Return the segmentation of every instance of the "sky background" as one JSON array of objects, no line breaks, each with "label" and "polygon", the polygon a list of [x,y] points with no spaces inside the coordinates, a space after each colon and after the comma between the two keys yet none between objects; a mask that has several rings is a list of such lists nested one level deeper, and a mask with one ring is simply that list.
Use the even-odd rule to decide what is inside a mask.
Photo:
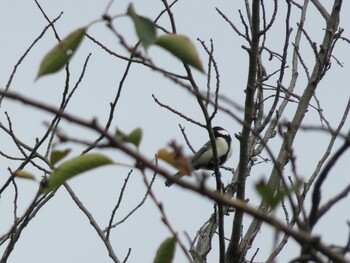
[{"label": "sky background", "polygon": [[[206,131],[159,107],[152,98],[152,93],[162,102],[201,122],[203,118],[195,100],[188,92],[165,79],[162,75],[140,65],[132,65],[117,105],[111,131],[117,127],[128,132],[140,126],[145,133],[139,150],[149,158],[175,138],[178,143],[186,145],[177,124],[185,126],[188,137],[196,150],[208,140]],[[111,262],[104,246],[86,218],[76,206],[64,189],[60,189],[55,196],[38,214],[24,232],[8,262]],[[221,81],[220,94],[228,97],[240,105],[244,104],[244,91],[247,75],[248,55],[241,47],[246,44],[215,11],[216,6],[242,29],[237,9],[244,9],[243,1],[210,1],[188,0],[177,3],[173,9],[179,33],[187,35],[196,45],[203,63],[207,65],[207,58],[196,39],[206,40],[207,45],[212,38],[215,46],[215,57],[219,66]],[[88,54],[92,54],[83,80],[67,108],[67,112],[89,120],[96,117],[101,125],[107,121],[110,107],[109,103],[113,100],[127,63],[110,55],[86,38],[70,64],[70,87],[74,86],[79,77]],[[14,66],[31,44],[40,34],[47,23],[34,1],[1,0],[0,5],[0,30],[1,34],[0,65],[0,87],[5,88]],[[131,254],[128,262],[151,262],[160,243],[171,234],[161,221],[161,216],[153,201],[148,201],[125,222],[111,231],[111,239],[116,255],[122,260],[131,247]],[[41,59],[57,43],[52,30],[48,30],[19,66],[9,89],[53,106],[59,106],[65,83],[65,75],[63,71],[35,81]],[[97,170],[71,180],[69,184],[103,229],[107,225],[111,211],[116,204],[121,187],[130,169],[126,167],[110,167]],[[193,238],[197,230],[209,217],[213,210],[213,203],[209,200],[175,186],[171,188],[164,187],[164,178],[157,177],[154,188],[157,198],[163,202],[166,213],[172,225],[179,233],[184,243],[188,244],[184,231]],[[332,68],[323,80],[317,94],[323,108],[323,112],[333,128],[338,125],[349,96],[349,45],[342,41],[333,53],[343,65],[341,68],[332,60]],[[60,37],[101,17],[109,1],[50,1],[44,0],[39,2],[51,20],[63,12],[62,17],[54,24]],[[0,121],[7,126],[5,111],[9,114],[16,136],[29,145],[34,145],[36,137],[41,137],[46,131],[44,122],[50,122],[52,115],[20,104],[4,100],[0,112]],[[314,170],[328,143],[329,136],[323,132],[307,131],[296,137],[294,148],[298,173],[307,179]],[[345,223],[349,218],[349,198],[335,206],[333,212],[321,220],[314,232],[322,234],[327,243],[345,244],[349,230]],[[131,176],[125,192],[122,204],[116,215],[116,221],[123,219],[142,199],[146,191],[142,176],[135,170]],[[349,183],[348,154],[342,157],[323,187],[323,201],[331,197]],[[1,195],[0,210],[0,235],[8,230],[13,220],[13,203],[14,189],[10,187]],[[272,163],[256,165],[247,181],[247,194],[252,205],[259,205],[254,185],[263,178],[268,179]],[[102,22],[89,28],[88,33],[119,54],[128,55]],[[184,74],[184,70],[179,60],[152,46],[147,53],[157,65],[168,70]],[[255,260],[263,262],[272,250],[274,233],[267,227],[263,227],[249,255],[254,254],[256,248],[260,248]],[[306,29],[312,39],[319,44],[322,38],[325,24],[315,8],[310,4]],[[38,186],[35,182],[18,180],[19,195],[18,209],[20,216],[33,198]],[[136,11],[152,19],[156,17],[163,8],[161,1],[133,1]],[[284,18],[282,14],[277,20],[270,33],[272,37],[268,41],[269,47],[281,50],[284,36]],[[62,120],[61,128],[66,134],[93,141],[98,135]],[[129,18],[119,18],[115,25],[131,46],[138,40]],[[213,124],[225,127],[232,135],[242,130],[240,124],[220,111]],[[18,156],[19,152],[11,139],[4,132],[0,132],[1,150],[8,154]],[[9,176],[7,168],[15,169],[17,164],[0,156],[0,186]],[[299,254],[291,239],[287,247],[276,262],[284,262]],[[110,15],[124,14],[130,1],[115,1],[110,10]],[[302,52],[306,65],[313,66],[314,59],[312,51],[304,39]],[[132,160],[115,150],[103,152],[116,161],[132,164]],[[320,125],[319,114],[311,108],[303,124]],[[235,168],[238,162],[239,143],[235,138],[233,142],[234,153],[227,166]],[[342,15],[340,26],[345,29],[344,36],[349,37],[350,17]],[[71,156],[78,155],[85,148],[78,145],[59,145],[58,149],[73,148]],[[194,74],[199,86],[204,90],[206,85],[206,77],[194,70]],[[305,86],[305,74],[301,71],[296,91],[300,95]],[[289,121],[297,105],[291,104],[284,119]],[[278,136],[270,145],[277,154],[281,140]],[[271,73],[278,65],[274,60],[265,64]],[[178,247],[175,262],[184,262],[184,256]],[[42,174],[29,165],[26,169],[34,173],[40,181]],[[350,9],[349,1],[344,1],[343,14],[347,14]],[[169,29],[168,20],[165,16],[158,23]],[[208,262],[217,262],[217,255],[214,251],[209,257]],[[295,29],[299,13],[295,11],[292,15]],[[223,171],[223,181],[228,182],[231,175]],[[232,107],[233,111],[241,117],[243,113]],[[226,219],[226,226],[233,220],[231,216]],[[346,121],[344,132],[350,127]],[[284,214],[275,213],[283,220]],[[272,9],[266,4],[269,15]],[[286,7],[280,3],[280,10]],[[246,216],[247,223],[252,218]],[[332,1],[323,1],[325,5]],[[335,147],[341,144],[339,139]],[[2,255],[4,245],[0,249]]]}]

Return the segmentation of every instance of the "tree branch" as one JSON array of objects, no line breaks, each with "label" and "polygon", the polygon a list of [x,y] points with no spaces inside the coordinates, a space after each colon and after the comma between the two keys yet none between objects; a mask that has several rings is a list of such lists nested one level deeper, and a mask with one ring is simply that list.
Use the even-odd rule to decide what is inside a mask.
[{"label": "tree branch", "polygon": [[[245,201],[245,182],[248,175],[248,165],[251,156],[250,147],[251,125],[253,120],[254,110],[254,98],[256,87],[255,88],[256,83],[257,67],[259,47],[260,31],[260,0],[254,0],[252,4],[252,19],[251,23],[252,37],[252,42],[249,52],[249,70],[246,91],[244,122],[241,135],[240,144],[240,158],[238,167],[237,188],[236,196],[238,200]],[[243,217],[244,211],[237,209],[234,216],[230,241],[226,253],[226,262],[238,263],[242,261],[242,251],[238,250],[241,233]]]},{"label": "tree branch", "polygon": [[115,254],[113,249],[110,243],[110,240],[106,237],[101,229],[92,215],[85,207],[68,184],[64,182],[64,186],[71,197],[76,204],[79,208],[86,216],[89,220],[90,223],[96,231],[99,237],[100,237],[107,249],[110,257],[115,263],[121,263],[121,262],[117,257]]},{"label": "tree branch", "polygon": [[[273,193],[280,187],[281,177],[280,172],[287,163],[289,159],[289,153],[288,149],[292,146],[296,135],[307,111],[311,99],[318,85],[324,70],[328,66],[331,53],[332,44],[335,38],[335,34],[338,26],[339,18],[339,14],[341,7],[342,1],[340,0],[334,2],[331,18],[327,21],[327,26],[321,47],[318,53],[318,59],[315,63],[312,74],[304,91],[294,115],[293,119],[284,135],[284,139],[269,179],[268,186],[271,190],[269,190]],[[248,252],[249,247],[248,245],[258,232],[261,226],[261,222],[258,218],[254,218],[244,238],[244,242],[241,246],[244,251],[243,255]],[[267,212],[269,207],[263,200],[259,207],[261,210]],[[304,5],[302,16],[305,15],[306,7]]]},{"label": "tree branch", "polygon": [[322,172],[320,174],[315,184],[314,189],[312,196],[312,206],[310,211],[308,229],[311,232],[319,217],[318,214],[318,210],[321,199],[321,187],[324,181],[327,177],[330,171],[334,166],[337,161],[344,153],[350,146],[350,133],[349,133],[343,145],[337,150],[324,168]]}]

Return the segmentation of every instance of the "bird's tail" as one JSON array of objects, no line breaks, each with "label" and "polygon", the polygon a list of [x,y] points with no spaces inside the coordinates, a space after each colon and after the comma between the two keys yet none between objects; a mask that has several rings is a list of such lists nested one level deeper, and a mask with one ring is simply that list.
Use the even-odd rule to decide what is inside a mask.
[{"label": "bird's tail", "polygon": [[[178,172],[172,176],[172,178],[177,179],[179,179],[183,177],[185,175],[180,172]],[[169,187],[174,184],[174,182],[169,180],[166,180],[165,185],[165,186]]]}]

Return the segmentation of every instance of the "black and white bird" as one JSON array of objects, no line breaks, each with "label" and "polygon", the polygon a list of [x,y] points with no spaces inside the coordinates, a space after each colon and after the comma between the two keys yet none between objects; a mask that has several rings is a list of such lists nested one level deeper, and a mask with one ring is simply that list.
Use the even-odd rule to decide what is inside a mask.
[{"label": "black and white bird", "polygon": [[[219,160],[219,166],[223,165],[232,154],[231,142],[232,140],[230,135],[224,128],[217,126],[213,127],[213,131],[215,139],[217,153]],[[189,167],[190,171],[201,169],[212,170],[215,168],[213,152],[212,146],[209,140],[203,147],[199,149],[199,151],[195,153],[193,157],[191,158]],[[180,179],[185,175],[180,172],[178,172],[171,177],[173,178]],[[164,184],[168,187],[174,183],[168,179]]]}]

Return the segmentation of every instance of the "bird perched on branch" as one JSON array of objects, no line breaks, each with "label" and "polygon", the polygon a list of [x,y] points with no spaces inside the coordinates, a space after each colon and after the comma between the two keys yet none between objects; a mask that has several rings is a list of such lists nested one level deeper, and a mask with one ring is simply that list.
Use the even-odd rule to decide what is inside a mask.
[{"label": "bird perched on branch", "polygon": [[[189,168],[190,172],[196,170],[201,169],[212,170],[215,168],[215,164],[213,150],[212,145],[209,140],[207,143],[200,148],[198,152],[194,154],[190,161]],[[219,166],[223,165],[232,154],[231,143],[232,140],[230,135],[224,128],[217,126],[213,128],[215,140],[216,147],[217,151],[217,156],[219,160]],[[171,178],[181,179],[184,175],[180,171],[175,174]],[[168,180],[165,183],[166,186],[169,187],[175,182]]]}]

